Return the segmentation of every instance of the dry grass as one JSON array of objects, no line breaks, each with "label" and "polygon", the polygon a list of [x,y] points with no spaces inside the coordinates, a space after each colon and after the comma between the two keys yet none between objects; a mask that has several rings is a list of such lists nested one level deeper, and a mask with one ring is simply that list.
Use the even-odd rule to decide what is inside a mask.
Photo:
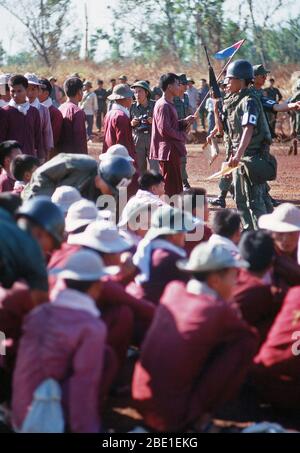
[{"label": "dry grass", "polygon": [[[73,73],[78,72],[82,78],[90,80],[95,83],[98,78],[103,79],[107,87],[111,78],[116,78],[123,74],[127,74],[130,83],[137,79],[146,79],[150,81],[152,85],[156,85],[161,74],[167,72],[184,72],[195,79],[196,83],[199,79],[208,77],[206,65],[199,66],[195,63],[189,64],[187,63],[183,64],[166,57],[158,61],[146,62],[141,62],[131,59],[116,61],[107,60],[99,64],[93,62],[65,60],[60,61],[56,66],[50,69],[44,66],[39,66],[35,64],[21,67],[0,67],[0,71],[5,72],[19,72],[24,73],[28,71],[36,72],[40,76],[48,77],[54,74],[58,79],[58,81],[61,85],[67,77]],[[299,73],[296,65],[274,66],[270,68],[277,84],[282,90],[285,98],[290,95],[292,86]],[[221,69],[220,62],[214,62],[216,73]]]}]

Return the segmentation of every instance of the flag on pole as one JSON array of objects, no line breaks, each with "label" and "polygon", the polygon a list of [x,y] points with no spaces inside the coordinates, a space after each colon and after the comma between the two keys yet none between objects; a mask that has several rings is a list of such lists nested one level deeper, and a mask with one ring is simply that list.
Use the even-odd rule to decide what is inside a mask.
[{"label": "flag on pole", "polygon": [[244,39],[237,42],[231,46],[224,49],[214,54],[214,58],[219,59],[219,60],[228,58],[232,56],[241,46],[244,42],[245,41]]}]

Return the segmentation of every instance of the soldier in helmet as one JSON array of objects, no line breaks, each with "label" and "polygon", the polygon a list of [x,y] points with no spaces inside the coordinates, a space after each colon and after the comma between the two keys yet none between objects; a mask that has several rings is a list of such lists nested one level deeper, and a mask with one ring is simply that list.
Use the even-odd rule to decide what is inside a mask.
[{"label": "soldier in helmet", "polygon": [[[295,111],[294,115],[295,115],[294,119],[293,130],[293,139],[292,144],[289,151],[290,156],[293,152],[295,156],[296,154],[297,156],[297,150],[298,140],[300,140],[300,113]],[[300,101],[300,79],[298,79],[296,84],[295,87],[295,92],[291,98],[290,97],[290,102],[295,102]]]},{"label": "soldier in helmet", "polygon": [[151,170],[159,171],[159,165],[157,161],[149,160],[149,155],[151,139],[151,129],[155,101],[151,100],[151,90],[149,84],[145,81],[141,80],[134,83],[131,87],[134,91],[135,101],[130,108],[130,115],[133,137],[136,149],[136,157],[138,169],[142,176],[147,170],[148,161]]},{"label": "soldier in helmet", "polygon": [[69,186],[76,187],[83,197],[96,202],[101,195],[111,195],[117,199],[120,187],[127,187],[135,173],[134,165],[129,160],[124,157],[117,156],[113,157],[108,156],[101,160],[99,166],[93,157],[84,155],[72,154],[59,154],[36,170],[33,175],[31,180],[24,190],[23,195],[23,199],[30,199],[37,195],[46,195],[51,197],[56,188],[60,186]]},{"label": "soldier in helmet", "polygon": [[[179,96],[174,97],[173,101],[176,109],[179,120],[182,120],[192,113],[189,102],[189,98],[186,92],[188,85],[188,81],[185,74],[178,75],[179,79],[179,85],[180,89],[179,92]],[[187,190],[191,187],[188,181],[188,176],[186,167],[187,163],[187,155],[181,157],[181,171],[183,186],[183,190]]]},{"label": "soldier in helmet", "polygon": [[64,216],[61,210],[47,197],[37,197],[24,203],[17,213],[17,224],[9,213],[4,209],[0,209],[0,231],[1,237],[6,239],[1,241],[0,248],[0,284],[6,288],[11,288],[14,283],[19,280],[24,280],[30,290],[32,300],[36,303],[47,300],[48,282],[46,268],[46,258],[54,249],[59,247],[63,239],[64,227]]}]

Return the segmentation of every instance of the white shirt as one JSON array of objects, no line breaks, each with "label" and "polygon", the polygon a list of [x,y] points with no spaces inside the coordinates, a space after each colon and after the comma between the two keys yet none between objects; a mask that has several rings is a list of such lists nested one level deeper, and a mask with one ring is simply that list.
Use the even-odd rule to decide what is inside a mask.
[{"label": "white shirt", "polygon": [[198,90],[193,86],[190,88],[188,88],[186,92],[188,96],[189,100],[189,104],[192,110],[196,110],[198,104],[199,98]]},{"label": "white shirt", "polygon": [[208,241],[210,244],[215,245],[221,245],[225,248],[230,251],[233,256],[236,256],[240,254],[238,247],[229,239],[220,235],[216,234],[212,234]]},{"label": "white shirt", "polygon": [[98,110],[98,102],[97,95],[93,92],[89,92],[84,94],[83,98],[80,104],[80,108],[84,111],[86,115],[94,115]]}]

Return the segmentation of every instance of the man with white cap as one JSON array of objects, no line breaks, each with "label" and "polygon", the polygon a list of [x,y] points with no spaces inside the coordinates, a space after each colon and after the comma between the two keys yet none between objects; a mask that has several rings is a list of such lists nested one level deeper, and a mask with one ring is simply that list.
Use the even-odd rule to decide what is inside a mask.
[{"label": "man with white cap", "polygon": [[82,199],[80,192],[74,187],[68,186],[59,186],[54,192],[51,198],[51,201],[61,208],[61,209],[66,217],[67,214],[69,209],[72,205],[74,203]]},{"label": "man with white cap", "polygon": [[139,244],[136,252],[133,258],[133,263],[139,268],[140,272],[135,279],[127,288],[130,293],[137,297],[144,297],[158,305],[161,296],[165,287],[170,281],[177,280],[186,280],[186,276],[176,267],[176,261],[180,258],[186,258],[186,253],[184,249],[185,241],[185,235],[188,231],[192,231],[195,227],[192,216],[184,213],[180,210],[169,205],[165,204],[154,211],[151,220],[151,226],[144,238]]},{"label": "man with white cap", "polygon": [[[104,285],[104,290],[97,303],[101,307],[103,318],[107,325],[109,333],[109,343],[116,352],[121,367],[126,356],[126,351],[132,340],[133,330],[133,321],[135,321],[136,329],[145,330],[153,318],[154,308],[148,301],[139,300],[126,293],[124,288],[118,281],[118,273],[120,277],[119,281],[128,276],[122,274],[121,254],[127,251],[131,248],[132,244],[121,237],[118,232],[115,226],[105,221],[95,221],[90,223],[83,233],[69,235],[67,244],[64,244],[62,248],[53,254],[48,266],[49,271],[58,267],[62,267],[68,258],[81,249],[88,249],[98,253],[106,265],[110,267],[111,274],[118,272],[117,276],[112,275],[105,280]],[[51,275],[50,285],[53,289],[55,283]]]},{"label": "man with white cap", "polygon": [[257,337],[229,303],[231,294],[239,268],[246,266],[246,262],[237,260],[228,250],[219,245],[212,246],[206,242],[199,245],[193,250],[189,260],[177,262],[177,267],[191,277],[188,283],[176,281],[168,285],[157,308],[153,321],[142,346],[140,358],[135,367],[132,389],[133,398],[147,425],[156,430],[169,432],[185,430],[196,423],[201,429],[207,420],[221,405],[234,397],[244,380],[257,346]]},{"label": "man with white cap", "polygon": [[50,303],[44,304],[28,316],[24,325],[24,332],[20,345],[13,383],[13,398],[12,405],[14,425],[20,429],[31,405],[35,391],[39,385],[49,378],[55,379],[61,388],[63,402],[64,420],[71,432],[86,433],[92,432],[99,433],[101,429],[101,422],[100,403],[103,392],[109,388],[114,371],[103,368],[106,361],[106,343],[107,331],[104,323],[100,318],[100,312],[96,305],[96,301],[101,294],[102,286],[101,278],[106,274],[106,269],[100,257],[93,251],[81,250],[72,256],[63,268],[57,271],[58,278],[63,281],[63,288]]},{"label": "man with white cap", "polygon": [[42,85],[39,81],[38,77],[35,74],[27,73],[24,75],[28,82],[27,95],[30,105],[38,109],[40,116],[41,123],[42,143],[42,149],[45,155],[41,157],[41,160],[44,161],[48,159],[51,151],[54,147],[53,133],[52,128],[51,122],[50,115],[48,108],[39,102],[38,95],[39,97],[40,88]]},{"label": "man with white cap", "polygon": [[11,98],[10,96],[10,92],[9,88],[8,83],[10,76],[10,74],[1,74],[0,77],[0,108],[4,107],[4,106],[8,105],[9,102]]},{"label": "man with white cap", "polygon": [[107,99],[111,101],[115,101],[112,105],[111,109],[107,114],[104,120],[104,130],[103,153],[105,153],[110,146],[117,144],[125,145],[130,155],[134,160],[136,159],[135,148],[132,133],[132,129],[130,121],[130,115],[129,110],[132,103],[133,93],[129,86],[125,84],[118,84],[113,88],[113,92]]},{"label": "man with white cap", "polygon": [[300,266],[297,261],[297,252],[300,235],[300,210],[294,205],[290,203],[284,203],[274,209],[273,213],[261,216],[258,223],[259,228],[267,230],[271,232],[275,243],[275,250],[276,254],[274,263],[273,280],[273,284],[282,291],[283,296],[291,286],[300,285]]}]

